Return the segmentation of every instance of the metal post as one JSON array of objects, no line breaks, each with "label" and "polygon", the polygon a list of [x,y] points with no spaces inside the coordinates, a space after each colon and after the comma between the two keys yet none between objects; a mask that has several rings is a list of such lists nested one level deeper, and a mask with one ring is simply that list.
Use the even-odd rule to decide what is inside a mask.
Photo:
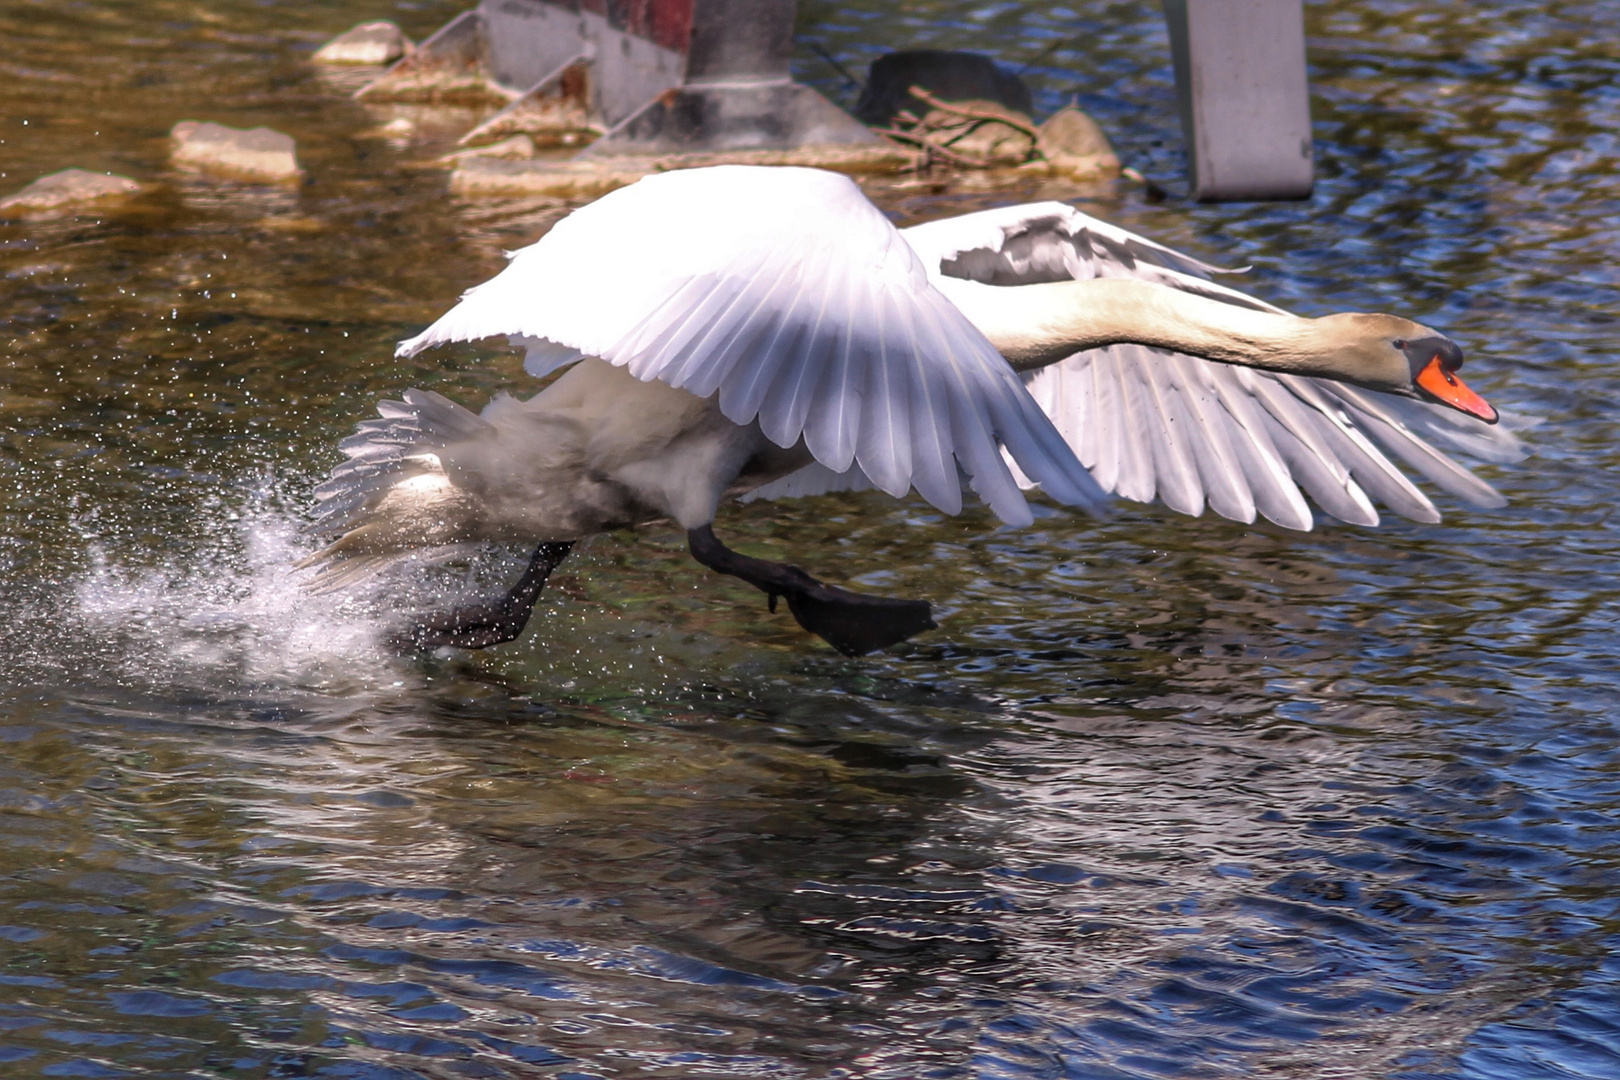
[{"label": "metal post", "polygon": [[458,17],[357,95],[369,99],[495,100],[506,106],[465,135],[463,143],[484,143],[521,131],[543,145],[573,145],[596,138],[585,155],[596,157],[752,151],[786,151],[808,146],[856,148],[859,152],[895,152],[867,128],[814,91],[789,78],[796,0],[481,0],[477,9]]},{"label": "metal post", "polygon": [[1163,0],[1172,46],[1183,132],[1195,196],[1200,202],[1306,198],[1314,185],[1302,0]]},{"label": "metal post", "polygon": [[[806,146],[877,147],[881,141],[867,128],[812,89],[792,81],[789,74],[796,0],[689,0],[692,12],[685,75],[681,85],[655,98],[584,151],[584,157],[670,153],[788,150]],[[650,0],[654,8],[682,0]]]}]

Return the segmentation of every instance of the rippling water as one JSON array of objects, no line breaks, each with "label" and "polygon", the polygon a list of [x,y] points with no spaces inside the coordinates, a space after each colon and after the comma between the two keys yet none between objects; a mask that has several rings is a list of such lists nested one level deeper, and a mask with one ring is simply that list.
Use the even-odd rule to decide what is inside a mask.
[{"label": "rippling water", "polygon": [[[803,3],[801,36],[857,70],[882,48],[927,45],[992,49],[1033,83],[1045,111],[1076,97],[1106,124],[1123,156],[1173,192],[1153,205],[1128,183],[1090,191],[1083,207],[1213,260],[1255,264],[1251,287],[1298,310],[1391,309],[1446,329],[1470,349],[1469,380],[1497,404],[1536,421],[1529,462],[1483,470],[1513,501],[1488,514],[1445,502],[1445,523],[1287,532],[1126,505],[1106,524],[1051,510],[1020,532],[870,495],[731,509],[721,525],[748,548],[939,607],[943,629],[889,655],[847,662],[690,560],[673,530],[599,538],[564,567],[522,642],[487,653],[409,663],[375,645],[389,596],[308,597],[288,580],[308,491],[373,400],[416,384],[472,404],[525,381],[513,356],[468,348],[397,362],[390,350],[556,218],[548,205],[456,202],[427,160],[448,147],[456,121],[400,142],[306,60],[318,42],[364,17],[395,16],[418,39],[456,11],[455,3],[0,2],[0,191],[66,166],[115,170],[156,185],[120,210],[0,225],[0,1071],[7,1076],[480,1077],[1613,1077],[1620,1074],[1620,741],[1617,736],[1615,353],[1620,244],[1620,72],[1608,3],[1313,3],[1308,7],[1320,188],[1309,203],[1202,207],[1184,201],[1166,42],[1155,4]],[[211,183],[168,171],[164,135],[188,116],[293,133],[311,181],[295,193]],[[908,222],[984,203],[983,194],[890,198]],[[799,75],[848,100],[851,87],[806,45]],[[477,588],[454,575],[419,581],[416,591]]]}]

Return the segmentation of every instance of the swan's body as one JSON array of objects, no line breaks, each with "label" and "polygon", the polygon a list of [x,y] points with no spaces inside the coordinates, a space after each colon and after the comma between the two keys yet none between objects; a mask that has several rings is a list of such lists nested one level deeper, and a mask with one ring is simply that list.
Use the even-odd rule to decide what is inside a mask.
[{"label": "swan's body", "polygon": [[[413,454],[386,457],[381,502],[363,504],[343,525],[358,521],[329,551],[331,555],[386,560],[402,552],[486,540],[534,542],[569,540],[667,518],[691,529],[710,522],[725,495],[742,493],[761,481],[785,476],[813,460],[803,449],[785,450],[765,439],[757,424],[737,425],[723,416],[713,398],[702,399],[659,382],[645,382],[597,358],[581,359],[537,396],[526,401],[502,395],[478,417],[436,394],[411,391],[399,412],[408,417],[402,435]],[[370,433],[399,433],[398,417],[375,422],[355,440],[363,447],[388,446]]]},{"label": "swan's body", "polygon": [[[1478,502],[1500,501],[1493,491],[1380,410],[1374,398],[1451,394],[1446,403],[1494,421],[1494,413],[1454,378],[1461,352],[1434,331],[1387,315],[1299,319],[1202,278],[1211,268],[1058,204],[994,211],[898,232],[848,178],[812,170],[726,167],[656,175],[575,212],[401,350],[408,354],[440,342],[506,335],[527,345],[532,375],[575,365],[528,402],[500,396],[478,417],[436,395],[412,391],[344,444],[351,458],[320,491],[321,530],[344,534],[320,554],[328,583],[339,583],[409,551],[481,540],[539,541],[532,593],[575,538],[666,517],[687,528],[700,561],[788,598],[801,622],[849,652],[880,646],[929,626],[925,605],[860,598],[724,550],[708,528],[726,498],[872,486],[898,496],[912,489],[947,514],[960,511],[964,481],[1009,524],[1031,520],[1019,488],[1037,483],[1058,502],[1097,510],[1105,494],[1074,452],[1105,466],[1104,486],[1141,498],[1145,471],[1172,506],[1196,513],[1207,499],[1220,513],[1252,521],[1256,510],[1298,529],[1311,525],[1295,477],[1338,517],[1377,521],[1356,481],[1365,475],[1408,516],[1435,516],[1432,505],[1370,444],[1345,402],[1360,394],[1381,434]],[[1098,404],[1079,387],[1107,390],[1101,368],[1123,357],[1146,369],[1150,405],[1121,397],[1116,416],[1091,422],[1119,450],[1118,423],[1169,430],[1132,474],[1109,466],[1071,421]],[[461,618],[417,636],[423,642],[490,643]],[[893,617],[890,630],[849,636],[847,624]],[[1300,421],[1297,400],[1313,401],[1319,421]],[[1334,390],[1327,377],[1386,392]],[[1276,368],[1276,376],[1231,365]]]}]

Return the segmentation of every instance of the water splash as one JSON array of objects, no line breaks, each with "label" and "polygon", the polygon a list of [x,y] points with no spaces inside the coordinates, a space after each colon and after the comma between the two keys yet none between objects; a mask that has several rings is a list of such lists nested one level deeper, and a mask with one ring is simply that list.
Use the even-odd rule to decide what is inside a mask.
[{"label": "water splash", "polygon": [[330,692],[399,685],[409,666],[384,644],[391,618],[381,587],[321,595],[305,587],[309,574],[293,569],[315,546],[301,531],[301,518],[271,483],[263,483],[237,508],[218,500],[204,510],[204,537],[182,554],[164,554],[154,566],[130,563],[105,538],[88,538],[91,565],[65,591],[62,635],[76,642],[74,652],[124,683],[202,688],[297,688]]}]

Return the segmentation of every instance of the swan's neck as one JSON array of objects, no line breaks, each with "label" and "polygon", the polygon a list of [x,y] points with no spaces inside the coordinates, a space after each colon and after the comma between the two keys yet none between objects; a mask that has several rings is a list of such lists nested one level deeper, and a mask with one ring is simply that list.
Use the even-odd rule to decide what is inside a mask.
[{"label": "swan's neck", "polygon": [[1018,371],[1046,366],[1082,350],[1124,343],[1142,344],[1227,363],[1295,373],[1344,375],[1344,344],[1311,319],[1247,309],[1151,283],[1122,279],[1096,279],[1003,287],[988,286],[970,282],[945,282],[941,287]]}]

